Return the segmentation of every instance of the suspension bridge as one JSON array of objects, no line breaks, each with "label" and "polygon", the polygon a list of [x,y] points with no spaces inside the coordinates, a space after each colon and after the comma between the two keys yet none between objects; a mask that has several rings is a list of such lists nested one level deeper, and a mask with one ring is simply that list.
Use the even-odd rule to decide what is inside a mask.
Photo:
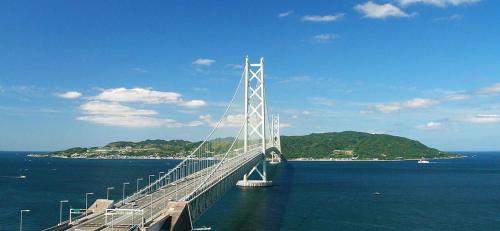
[{"label": "suspension bridge", "polygon": [[220,119],[216,122],[211,123],[212,129],[202,143],[189,155],[173,168],[168,170],[164,175],[132,194],[116,202],[105,199],[99,199],[86,209],[70,209],[70,219],[44,231],[69,230],[118,230],[122,231],[137,230],[157,231],[161,230],[178,231],[193,230],[193,223],[230,189],[237,185],[241,187],[262,187],[271,186],[272,182],[267,177],[266,165],[268,156],[272,164],[282,162],[279,126],[279,116],[268,116],[264,71],[264,58],[260,59],[258,63],[250,63],[247,56],[239,83],[232,98]]}]

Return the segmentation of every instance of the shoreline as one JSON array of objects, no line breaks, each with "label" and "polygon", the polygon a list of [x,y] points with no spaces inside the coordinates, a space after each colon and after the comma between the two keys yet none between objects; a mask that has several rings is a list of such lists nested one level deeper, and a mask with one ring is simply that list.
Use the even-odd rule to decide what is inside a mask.
[{"label": "shoreline", "polygon": [[[407,161],[417,161],[421,159],[416,158],[418,159],[394,159],[388,160],[368,159],[318,159],[287,159],[287,161],[302,162],[386,162]],[[452,159],[465,158],[468,156],[462,155],[464,156],[451,157],[431,158],[425,160],[443,160]]]},{"label": "shoreline", "polygon": [[183,160],[186,158],[184,157],[160,157],[140,156],[126,156],[114,157],[116,156],[110,157],[103,156],[95,157],[75,157],[55,156],[36,154],[28,154],[27,156],[35,158],[49,158],[70,159],[87,159],[92,160],[96,159],[107,160]]},{"label": "shoreline", "polygon": [[[49,158],[72,159],[87,159],[92,160],[96,159],[107,160],[184,160],[186,157],[161,157],[139,156],[122,156],[118,157],[114,156],[106,157],[107,156],[93,157],[73,157],[57,156],[53,156],[38,154],[30,154],[26,156],[37,158]],[[420,160],[419,158],[413,159],[392,159],[388,160],[370,159],[319,159],[299,158],[294,159],[286,159],[287,161],[300,162],[385,162],[408,161],[416,161]],[[426,160],[441,160],[463,158],[468,157],[464,155],[460,155],[462,156],[450,157],[430,158]]]}]

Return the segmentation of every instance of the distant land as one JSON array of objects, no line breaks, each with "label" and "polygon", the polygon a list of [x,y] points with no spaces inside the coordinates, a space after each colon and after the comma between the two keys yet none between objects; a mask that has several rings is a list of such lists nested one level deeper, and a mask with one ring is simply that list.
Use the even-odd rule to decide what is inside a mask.
[{"label": "distant land", "polygon": [[[361,132],[347,131],[342,132],[318,133],[299,136],[281,136],[281,142],[283,155],[288,159],[303,160],[393,160],[416,159],[424,158],[429,159],[462,157],[460,155],[444,152],[427,146],[417,141],[402,137],[383,134],[373,134]],[[103,147],[92,147],[88,148],[76,147],[61,151],[57,151],[35,156],[45,156],[67,158],[93,158],[114,159],[137,158],[145,159],[176,158],[182,158],[190,153],[202,142],[194,142],[182,140],[146,140],[139,142],[135,142],[121,141],[109,143]],[[212,141],[214,150],[226,150],[231,143],[232,138],[220,138]]]},{"label": "distant land", "polygon": [[366,160],[388,160],[411,159],[417,159],[424,158],[428,159],[445,158],[452,158],[463,157],[460,155],[444,152],[433,148],[428,147],[418,141],[406,138],[384,134],[375,134],[351,131],[346,131],[342,132],[316,133],[300,136],[281,136],[282,153],[289,159],[309,159]]}]

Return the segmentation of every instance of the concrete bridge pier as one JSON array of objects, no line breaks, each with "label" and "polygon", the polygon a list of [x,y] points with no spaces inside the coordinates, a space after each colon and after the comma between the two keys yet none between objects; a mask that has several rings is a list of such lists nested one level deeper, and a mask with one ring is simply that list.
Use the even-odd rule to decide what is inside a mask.
[{"label": "concrete bridge pier", "polygon": [[[272,181],[268,181],[267,178],[265,170],[265,157],[263,161],[263,166],[264,172],[262,173],[258,170],[257,166],[254,166],[251,171],[247,174],[244,175],[243,180],[239,180],[236,185],[242,187],[268,187],[272,186]],[[261,178],[261,180],[248,180],[248,178],[253,172],[257,172]]]},{"label": "concrete bridge pier", "polygon": [[169,202],[167,206],[163,211],[160,216],[156,218],[147,224],[144,229],[141,229],[141,231],[192,231],[192,224],[189,212],[188,202],[182,201],[177,202]]}]

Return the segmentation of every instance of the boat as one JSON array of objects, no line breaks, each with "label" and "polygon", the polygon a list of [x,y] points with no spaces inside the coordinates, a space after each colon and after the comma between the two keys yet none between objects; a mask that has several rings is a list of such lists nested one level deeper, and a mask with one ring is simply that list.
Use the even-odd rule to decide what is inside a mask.
[{"label": "boat", "polygon": [[420,164],[429,164],[430,162],[422,157],[418,162]]},{"label": "boat", "polygon": [[203,226],[203,227],[198,228],[194,228],[191,230],[196,231],[208,231],[212,230],[211,227],[207,227]]}]

